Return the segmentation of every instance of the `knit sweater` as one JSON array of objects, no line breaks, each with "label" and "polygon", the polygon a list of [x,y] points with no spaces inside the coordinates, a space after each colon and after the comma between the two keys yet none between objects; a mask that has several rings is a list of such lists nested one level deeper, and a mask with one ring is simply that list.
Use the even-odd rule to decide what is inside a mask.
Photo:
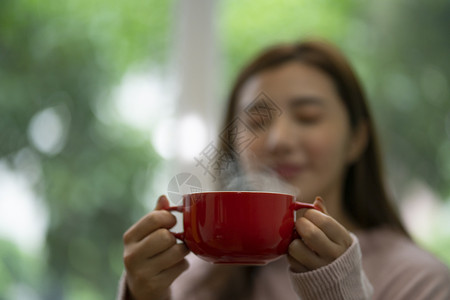
[{"label": "knit sweater", "polygon": [[[354,299],[427,300],[431,299],[442,300],[450,300],[450,273],[448,268],[429,253],[421,249],[410,240],[402,235],[386,228],[380,228],[371,230],[360,231],[352,234],[353,242],[349,249],[341,256],[329,265],[316,270],[303,273],[290,272],[286,256],[263,267],[256,273],[250,299],[259,299],[263,300],[276,299],[322,299]],[[192,286],[198,283],[208,272],[212,265],[199,259],[194,254],[189,254],[188,259],[190,263],[189,269],[176,279],[172,286],[172,300],[186,299],[206,300],[215,299],[216,292],[213,287],[204,287],[192,292]],[[131,298],[126,294],[125,273],[120,282],[118,300],[131,300]]]}]

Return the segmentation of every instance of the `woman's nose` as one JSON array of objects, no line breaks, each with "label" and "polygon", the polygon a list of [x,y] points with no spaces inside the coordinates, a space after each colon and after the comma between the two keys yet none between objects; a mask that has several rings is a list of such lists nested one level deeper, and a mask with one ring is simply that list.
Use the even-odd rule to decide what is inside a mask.
[{"label": "woman's nose", "polygon": [[278,155],[288,154],[294,149],[296,142],[297,137],[295,133],[295,129],[293,125],[290,121],[286,116],[281,116],[272,121],[271,125],[267,128],[267,132],[266,147],[271,153]]}]

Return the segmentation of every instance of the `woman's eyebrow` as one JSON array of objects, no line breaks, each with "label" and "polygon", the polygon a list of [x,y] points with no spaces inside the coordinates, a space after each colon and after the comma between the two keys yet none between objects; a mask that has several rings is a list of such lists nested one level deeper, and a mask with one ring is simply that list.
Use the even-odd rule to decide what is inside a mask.
[{"label": "woman's eyebrow", "polygon": [[324,100],[318,97],[312,96],[301,96],[299,97],[295,97],[289,100],[289,104],[287,105],[291,108],[294,108],[303,106],[308,105],[314,105],[323,106],[324,104]]},{"label": "woman's eyebrow", "polygon": [[[325,101],[321,98],[314,96],[296,96],[291,98],[288,102],[288,106],[290,109],[308,105],[314,105],[323,106]],[[260,103],[256,101],[255,101],[251,103],[239,103],[238,108],[239,110],[246,111],[252,111],[257,110]]]}]

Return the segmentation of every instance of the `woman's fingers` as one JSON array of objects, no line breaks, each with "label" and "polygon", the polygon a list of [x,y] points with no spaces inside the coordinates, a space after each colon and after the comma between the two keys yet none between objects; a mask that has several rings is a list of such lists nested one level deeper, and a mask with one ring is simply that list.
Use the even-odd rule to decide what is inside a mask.
[{"label": "woman's fingers", "polygon": [[300,264],[307,268],[309,270],[313,270],[322,267],[328,263],[321,258],[308,247],[304,243],[301,239],[294,239],[289,246],[288,250],[288,254]]},{"label": "woman's fingers", "polygon": [[146,237],[142,240],[129,246],[124,248],[124,261],[127,268],[137,267],[143,260],[150,258],[168,249],[176,244],[176,240],[172,233],[170,233],[167,229],[163,228],[159,228]]},{"label": "woman's fingers", "polygon": [[165,195],[161,195],[158,199],[157,202],[157,206],[156,204],[155,210],[160,210],[168,208],[170,205],[170,204],[166,196]]},{"label": "woman's fingers", "polygon": [[[130,280],[132,284],[142,285],[143,286],[142,290],[147,291],[142,299],[148,299],[148,294],[153,294],[155,299],[168,299],[169,293],[169,289],[173,281],[190,266],[186,259],[183,259],[171,267],[162,271],[158,274],[154,275],[143,273],[135,277],[134,280]],[[146,269],[150,272],[149,273],[153,270],[150,269]]]},{"label": "woman's fingers", "polygon": [[304,243],[308,248],[314,252],[320,257],[329,262],[330,262],[337,258],[341,253],[341,247],[335,243],[317,226],[312,222],[305,216],[296,221],[296,229],[298,233],[301,237]]},{"label": "woman's fingers", "polygon": [[154,278],[163,282],[163,285],[166,285],[168,288],[176,278],[182,273],[189,268],[189,262],[185,259],[183,259],[171,267],[159,273],[159,274]]},{"label": "woman's fingers", "polygon": [[128,230],[127,230],[123,236],[124,243],[127,244],[140,241],[154,231],[159,228],[166,228],[168,229],[172,227],[176,224],[176,218],[172,214],[167,211],[161,210],[155,210],[146,215],[142,218],[136,223]]},{"label": "woman's fingers", "polygon": [[126,266],[127,268],[127,273],[135,277],[140,278],[145,278],[149,279],[158,275],[162,272],[171,268],[175,265],[182,261],[189,252],[188,248],[183,244],[175,244],[165,251],[160,253],[156,255],[151,258],[143,260],[135,260],[140,263],[137,265]]},{"label": "woman's fingers", "polygon": [[124,244],[124,261],[127,274],[127,284],[131,293],[135,299],[158,299],[167,298],[170,293],[168,288],[174,279],[189,266],[184,258],[189,252],[188,248],[183,244],[176,244],[176,238],[167,230],[176,224],[176,218],[165,209],[170,206],[166,196],[160,196],[155,210],[145,216],[130,228],[123,236]]},{"label": "woman's fingers", "polygon": [[326,208],[324,200],[319,196],[317,196],[314,201],[313,205],[319,209],[319,210],[327,215],[329,215],[329,214]]},{"label": "woman's fingers", "polygon": [[311,271],[303,265],[291,256],[289,255],[287,255],[287,258],[290,265],[290,269],[294,272],[297,273],[301,273],[309,271]]},{"label": "woman's fingers", "polygon": [[296,220],[295,227],[301,239],[295,239],[289,246],[289,258],[291,269],[297,272],[303,272],[305,268],[309,270],[313,270],[329,264],[344,253],[352,245],[352,239],[348,231],[339,223],[334,219],[328,215],[325,205],[322,199],[318,197],[313,204],[321,210],[310,209],[304,210],[301,214],[302,216]]},{"label": "woman's fingers", "polygon": [[[132,273],[127,272],[127,285],[130,287],[131,291],[135,291],[134,295],[139,295],[140,299],[168,299],[170,292],[169,288],[173,281],[190,266],[186,259],[182,259],[170,267],[160,271],[157,275],[151,265],[142,265],[140,269]],[[139,297],[135,296],[136,300]]]},{"label": "woman's fingers", "polygon": [[165,251],[147,260],[146,265],[146,269],[151,270],[151,276],[160,275],[158,274],[172,267],[182,261],[189,252],[189,249],[183,244],[176,244],[171,247]]},{"label": "woman's fingers", "polygon": [[177,243],[176,239],[172,233],[167,229],[163,228],[159,228],[140,242],[140,247],[143,252],[142,258],[150,258],[157,254],[166,250]]},{"label": "woman's fingers", "polygon": [[316,210],[310,209],[304,213],[304,217],[311,222],[318,228],[332,241],[339,246],[347,248],[351,245],[352,241],[351,237],[346,229],[339,223],[336,220],[329,216]]}]

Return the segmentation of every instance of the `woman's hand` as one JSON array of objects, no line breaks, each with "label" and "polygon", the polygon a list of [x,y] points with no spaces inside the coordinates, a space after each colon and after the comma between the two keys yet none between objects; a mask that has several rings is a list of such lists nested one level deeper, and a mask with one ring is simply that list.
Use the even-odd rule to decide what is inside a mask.
[{"label": "woman's hand", "polygon": [[306,210],[303,216],[296,220],[295,226],[300,238],[290,242],[288,253],[288,258],[292,271],[297,272],[304,272],[314,270],[329,264],[344,253],[352,245],[352,239],[348,231],[334,219],[328,215],[322,199],[318,196],[313,204],[324,212],[323,213],[318,210],[312,209]]},{"label": "woman's hand", "polygon": [[134,299],[138,300],[142,299],[151,300],[168,299],[170,296],[170,285],[181,273],[187,269],[189,265],[185,257],[189,252],[188,248],[183,244],[177,244],[175,238],[168,230],[176,224],[176,218],[167,211],[161,209],[169,206],[169,202],[165,196],[161,196],[154,211],[149,213],[136,223],[123,235],[124,247],[124,262],[127,274],[126,279],[127,285]]}]

